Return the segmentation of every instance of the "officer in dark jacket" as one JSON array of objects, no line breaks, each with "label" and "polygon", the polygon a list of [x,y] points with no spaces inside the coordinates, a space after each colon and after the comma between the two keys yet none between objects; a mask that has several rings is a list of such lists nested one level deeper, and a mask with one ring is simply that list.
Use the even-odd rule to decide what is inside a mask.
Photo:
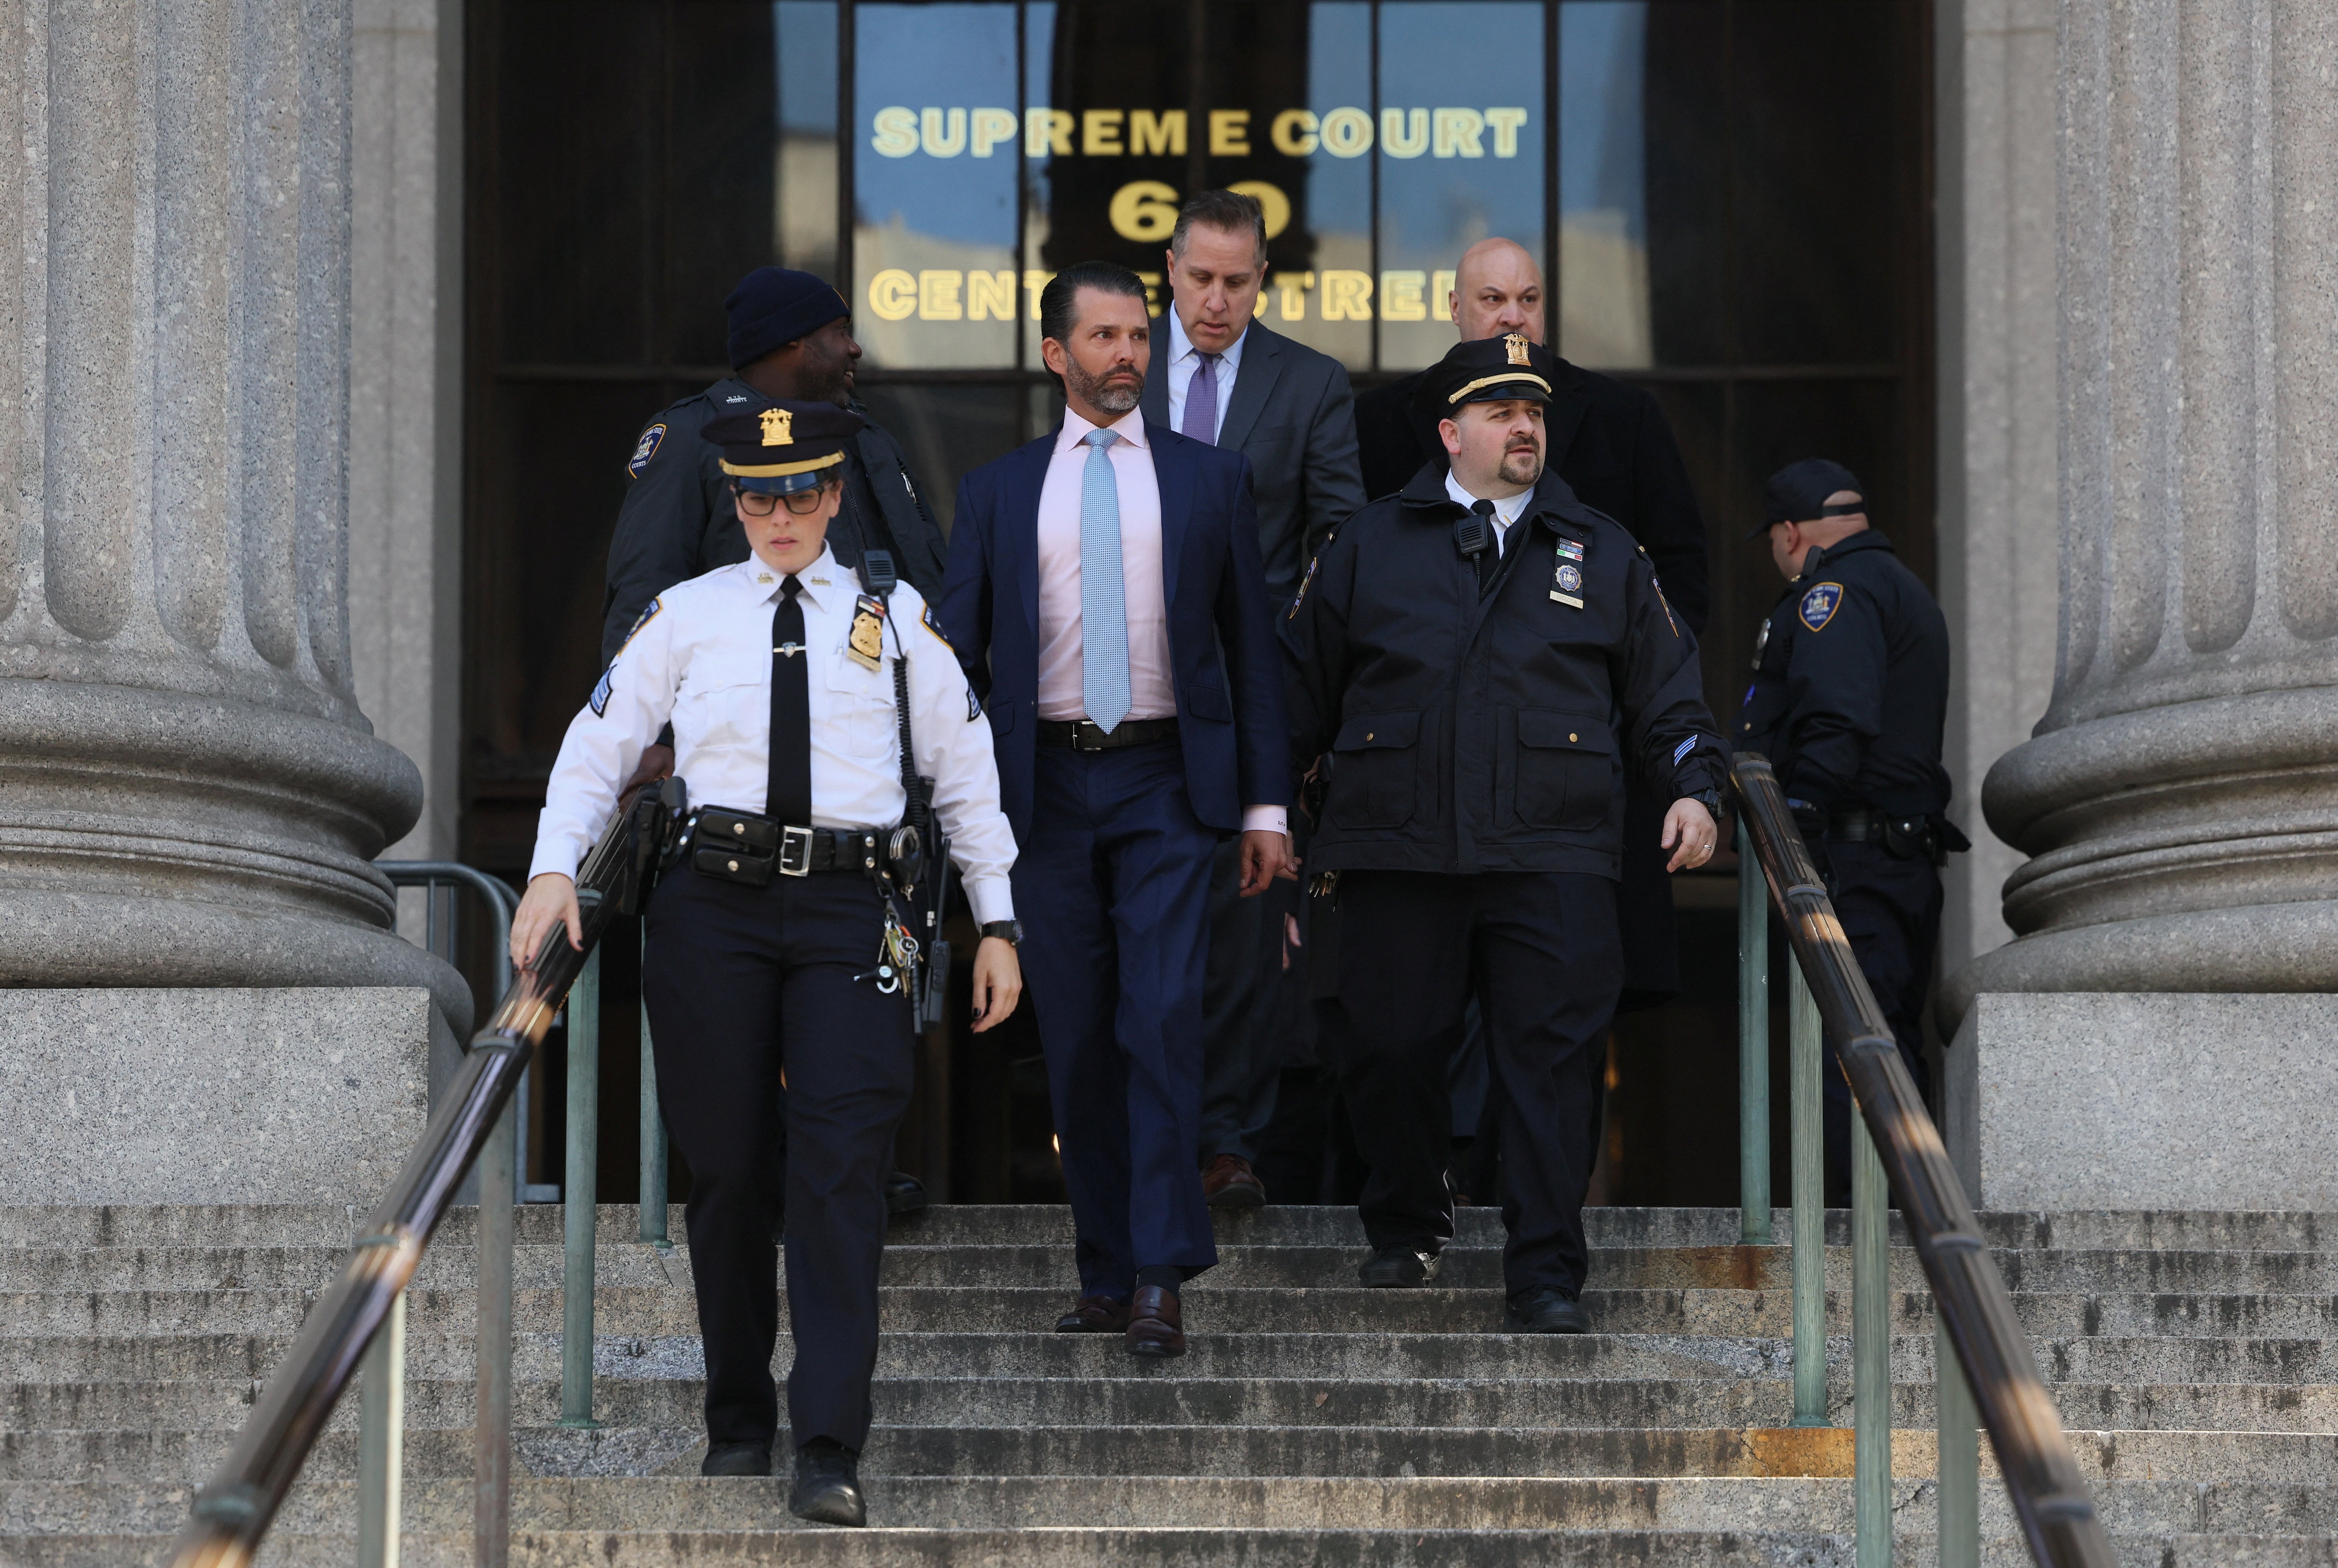
[{"label": "officer in dark jacket", "polygon": [[[1765,531],[1786,588],[1760,631],[1737,744],[1768,757],[1814,857],[1829,878],[1840,919],[1916,1083],[1930,1091],[1920,1032],[1944,899],[1938,870],[1948,850],[1970,848],[1945,815],[1951,786],[1940,760],[1950,667],[1947,627],[1934,599],[1868,521],[1861,482],[1840,464],[1811,458],[1783,468],[1769,480]],[[1830,1040],[1825,1083],[1826,1181],[1832,1201],[1848,1195],[1851,1097]]]},{"label": "officer in dark jacket", "polygon": [[1501,1109],[1508,1321],[1512,1329],[1577,1333],[1588,1326],[1578,1300],[1587,1260],[1580,1211],[1591,1166],[1589,1104],[1623,970],[1616,906],[1626,770],[1673,801],[1661,828],[1673,868],[1700,865],[1711,855],[1725,757],[1702,699],[1695,639],[1667,603],[1647,556],[1614,521],[1581,504],[1547,463],[1543,414],[1557,361],[1520,333],[1459,345],[1421,383],[1450,461],[1355,514],[1317,559],[1282,623],[1297,759],[1328,758],[1328,787],[1311,856],[1323,929],[1313,959],[1337,997],[1333,1047],[1358,1147],[1370,1169],[1361,1207],[1373,1255],[1359,1272],[1367,1285],[1419,1285],[1433,1279],[1454,1222],[1447,1181],[1447,1070],[1473,992],[1482,1009]]},{"label": "officer in dark jacket", "polygon": [[[768,267],[751,272],[727,299],[729,358],[737,373],[659,413],[640,433],[626,466],[633,481],[619,513],[609,556],[602,656],[610,661],[648,603],[673,584],[747,558],[750,553],[715,451],[699,434],[709,419],[756,410],[772,400],[831,402],[860,410],[852,398],[854,367],[863,351],[850,335],[848,306],[835,289],[811,273]],[[857,568],[862,548],[888,549],[899,576],[929,599],[938,593],[947,557],[947,544],[897,441],[875,423],[865,423],[847,449],[844,506],[830,534],[831,550],[842,566]]]}]

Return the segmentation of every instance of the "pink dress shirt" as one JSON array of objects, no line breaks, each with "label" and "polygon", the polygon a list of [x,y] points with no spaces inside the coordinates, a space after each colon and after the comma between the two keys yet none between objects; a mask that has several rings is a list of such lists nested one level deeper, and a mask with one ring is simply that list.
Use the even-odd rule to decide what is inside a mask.
[{"label": "pink dress shirt", "polygon": [[[1081,498],[1088,449],[1084,437],[1096,426],[1066,407],[1043,485],[1037,514],[1038,624],[1037,714],[1044,720],[1075,720],[1086,718],[1082,652]],[[1128,720],[1171,718],[1177,712],[1167,632],[1160,496],[1141,408],[1134,409],[1108,426],[1121,436],[1107,451],[1116,480],[1132,699]],[[1243,813],[1243,829],[1288,832],[1286,810],[1276,806],[1249,806]]]},{"label": "pink dress shirt", "polygon": [[[1045,720],[1076,720],[1085,718],[1082,642],[1081,511],[1083,480],[1089,450],[1084,437],[1097,427],[1067,407],[1042,488],[1037,516],[1039,591],[1038,716]],[[1176,706],[1167,636],[1160,498],[1141,409],[1134,409],[1109,426],[1121,437],[1109,450],[1118,496],[1132,705],[1127,717],[1133,720],[1174,717]]]}]

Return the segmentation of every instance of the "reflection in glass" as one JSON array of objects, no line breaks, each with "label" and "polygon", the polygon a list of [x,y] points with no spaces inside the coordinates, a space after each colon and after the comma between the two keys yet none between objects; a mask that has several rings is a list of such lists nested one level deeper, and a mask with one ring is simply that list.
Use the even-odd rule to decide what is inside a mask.
[{"label": "reflection in glass", "polygon": [[1559,350],[1567,359],[1601,368],[1645,368],[1654,364],[1650,325],[1643,104],[1647,10],[1645,0],[1576,0],[1561,8],[1559,114],[1560,232]]},{"label": "reflection in glass", "polygon": [[1339,359],[1351,370],[1370,369],[1371,363],[1371,327],[1369,316],[1344,310],[1326,318],[1327,280],[1371,279],[1370,165],[1342,135],[1352,130],[1360,112],[1368,130],[1370,98],[1370,5],[1351,0],[1324,0],[1310,6],[1305,105],[1312,122],[1291,121],[1282,132],[1291,147],[1312,147],[1305,156],[1303,211],[1311,231],[1311,250],[1267,278],[1265,319],[1273,329]]},{"label": "reflection in glass", "polygon": [[836,279],[838,194],[837,108],[838,22],[836,0],[776,0],[772,3],[779,136],[774,161],[774,250],[779,265],[808,270],[832,280]]},{"label": "reflection in glass", "polygon": [[1379,316],[1381,368],[1419,368],[1444,356],[1455,339],[1446,297],[1459,253],[1480,240],[1498,235],[1515,240],[1538,260],[1545,255],[1543,220],[1545,142],[1543,6],[1520,0],[1484,0],[1480,3],[1394,3],[1380,5],[1380,115],[1376,127],[1380,191],[1379,275],[1370,309]]},{"label": "reflection in glass", "polygon": [[1016,6],[1003,4],[856,5],[854,309],[855,331],[876,366],[928,368],[1012,367],[1017,300],[1016,191],[1021,143],[1015,50]]}]

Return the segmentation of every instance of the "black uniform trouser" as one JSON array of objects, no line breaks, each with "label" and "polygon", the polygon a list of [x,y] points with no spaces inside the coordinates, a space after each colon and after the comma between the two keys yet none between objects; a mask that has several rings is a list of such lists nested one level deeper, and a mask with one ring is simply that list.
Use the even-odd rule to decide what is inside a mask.
[{"label": "black uniform trouser", "polygon": [[1278,989],[1282,979],[1283,918],[1296,902],[1279,882],[1260,896],[1243,899],[1239,893],[1241,841],[1238,836],[1219,845],[1213,853],[1209,894],[1210,939],[1204,985],[1204,1039],[1199,1162],[1204,1169],[1221,1153],[1256,1162],[1262,1135],[1272,1115],[1282,1064],[1281,1039],[1275,1027]]},{"label": "black uniform trouser", "polygon": [[1337,1066],[1359,1152],[1369,1170],[1360,1206],[1370,1245],[1441,1250],[1455,1233],[1452,1198],[1446,1181],[1451,1134],[1448,1066],[1462,1041],[1464,1014],[1473,995],[1482,1009],[1499,1115],[1507,1289],[1582,1289],[1588,1259],[1580,1213],[1593,1161],[1587,1143],[1595,1076],[1604,1065],[1604,1037],[1621,987],[1622,956],[1614,882],[1594,875],[1561,873],[1440,874],[1351,870],[1340,874]]},{"label": "black uniform trouser", "polygon": [[[1943,892],[1938,871],[1925,858],[1895,858],[1881,844],[1828,840],[1827,848],[1837,884],[1836,910],[1855,956],[1895,1036],[1903,1061],[1929,1106],[1933,1097],[1922,1050],[1921,1024],[1943,906]],[[1824,1101],[1825,1184],[1831,1204],[1849,1202],[1852,1098],[1833,1041],[1826,1043],[1823,1072]]]},{"label": "black uniform trouser", "polygon": [[[858,1451],[870,1429],[870,1386],[879,1342],[879,1271],[887,1223],[883,1189],[897,1126],[911,1095],[914,1053],[907,999],[851,977],[875,969],[881,933],[881,900],[865,874],[821,873],[748,888],[683,868],[661,884],[649,907],[643,976],[664,1121],[693,1177],[685,1220],[707,1369],[706,1419],[710,1442],[771,1442],[777,1433],[777,1399],[770,1367],[778,1328],[773,1224],[784,1194],[786,1277],[795,1359],[789,1379],[789,1426],[794,1446],[825,1436]],[[770,1151],[783,1131],[784,1189]]]}]

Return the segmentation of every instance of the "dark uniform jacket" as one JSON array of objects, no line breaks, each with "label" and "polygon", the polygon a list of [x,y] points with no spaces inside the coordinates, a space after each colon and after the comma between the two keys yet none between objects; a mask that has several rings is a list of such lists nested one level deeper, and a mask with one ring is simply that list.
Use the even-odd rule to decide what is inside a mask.
[{"label": "dark uniform jacket", "polygon": [[1896,818],[1940,816],[1949,802],[1951,785],[1940,761],[1950,673],[1948,635],[1943,615],[1920,580],[1901,563],[1887,537],[1870,527],[1806,558],[1803,575],[1788,584],[1765,622],[1757,645],[1756,675],[1741,712],[1738,745],[1768,757],[1786,795],[1831,811],[1869,808]]},{"label": "dark uniform jacket", "polygon": [[[1674,436],[1658,404],[1646,390],[1563,361],[1545,416],[1548,463],[1582,502],[1621,524],[1647,552],[1663,579],[1673,609],[1695,633],[1703,634],[1708,612],[1708,567],[1704,523]],[[1418,416],[1410,405],[1423,373],[1358,395],[1354,407],[1366,496],[1376,498],[1399,493],[1425,462],[1446,462],[1434,422]]]},{"label": "dark uniform jacket", "polygon": [[[1562,479],[1547,470],[1516,525],[1490,590],[1481,596],[1473,566],[1456,548],[1454,525],[1464,514],[1447,494],[1441,468],[1424,468],[1401,495],[1370,503],[1350,519],[1318,560],[1281,623],[1297,760],[1333,754],[1328,795],[1309,861],[1315,869],[1374,868],[1439,872],[1576,872],[1619,877],[1626,769],[1666,799],[1722,788],[1726,757],[1704,704],[1695,637],[1666,603],[1648,558],[1616,523],[1577,501]],[[1552,597],[1572,584],[1579,609]]]},{"label": "dark uniform jacket", "polygon": [[[644,607],[669,586],[748,558],[751,553],[720,467],[720,452],[699,435],[709,419],[761,407],[770,400],[736,377],[728,377],[658,414],[642,431],[627,466],[633,481],[619,513],[610,549],[602,655],[604,665],[614,659]],[[938,595],[947,561],[947,543],[926,501],[911,479],[900,447],[887,432],[871,422],[847,449],[845,501],[829,533],[830,548],[840,565],[857,569],[863,548],[890,549],[899,573],[930,602]]]}]

